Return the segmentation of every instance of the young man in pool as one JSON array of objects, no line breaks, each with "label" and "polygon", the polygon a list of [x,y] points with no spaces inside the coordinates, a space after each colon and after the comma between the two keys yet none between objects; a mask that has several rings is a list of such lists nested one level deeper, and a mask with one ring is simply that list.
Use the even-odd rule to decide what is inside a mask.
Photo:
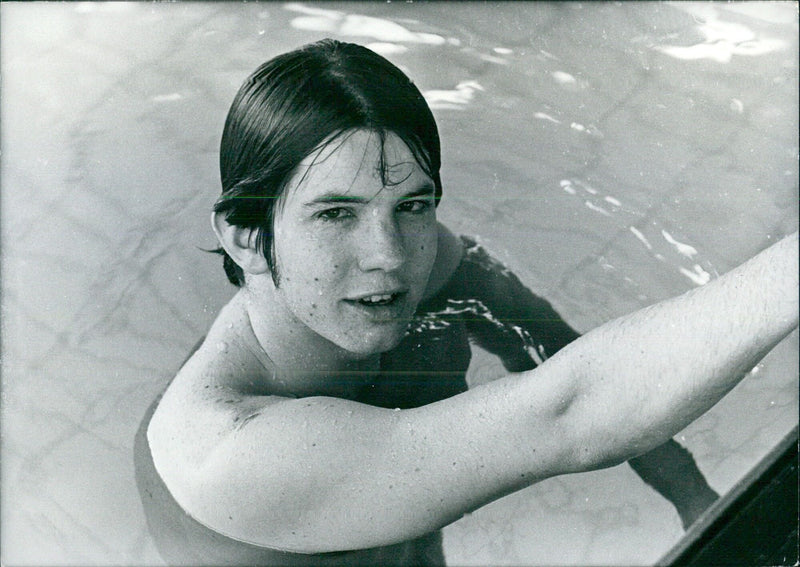
[{"label": "young man in pool", "polygon": [[[152,526],[177,526],[183,537],[165,553],[167,561],[224,564],[443,564],[439,529],[469,511],[547,477],[613,465],[653,450],[714,404],[773,346],[797,325],[797,236],[780,243],[729,274],[693,292],[607,324],[579,339],[561,321],[542,325],[534,341],[520,322],[524,313],[554,314],[475,247],[466,247],[436,221],[435,208],[441,193],[438,134],[429,109],[415,86],[388,61],[359,46],[327,41],[275,58],[258,69],[239,91],[227,119],[221,147],[222,193],[212,221],[225,253],[226,272],[241,288],[215,321],[204,342],[178,373],[145,425],[137,447],[152,456],[151,466],[141,465],[139,476]],[[468,391],[464,382],[471,335],[517,373]],[[537,359],[556,350],[575,337],[574,342],[531,371]]]}]

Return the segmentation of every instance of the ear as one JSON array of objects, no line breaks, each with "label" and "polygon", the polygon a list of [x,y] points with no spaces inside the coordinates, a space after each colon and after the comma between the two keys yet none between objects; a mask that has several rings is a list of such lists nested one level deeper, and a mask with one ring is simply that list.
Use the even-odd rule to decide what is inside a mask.
[{"label": "ear", "polygon": [[221,245],[236,264],[247,274],[261,274],[269,272],[269,267],[263,253],[256,245],[257,229],[239,227],[228,223],[224,214],[214,212],[211,216],[211,223]]}]

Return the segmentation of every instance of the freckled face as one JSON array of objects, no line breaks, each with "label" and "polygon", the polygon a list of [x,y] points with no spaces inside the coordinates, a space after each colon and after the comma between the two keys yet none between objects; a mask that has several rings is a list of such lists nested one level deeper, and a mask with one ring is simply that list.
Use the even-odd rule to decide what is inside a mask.
[{"label": "freckled face", "polygon": [[[437,230],[434,200],[434,183],[417,164],[409,148],[395,134],[388,134],[383,145],[376,134],[366,131],[357,131],[305,160],[288,185],[284,199],[276,212],[274,247],[280,281],[276,293],[291,327],[288,331],[310,349],[323,338],[351,354],[363,356],[388,351],[399,343],[423,293],[436,256]],[[383,185],[380,168],[382,151],[387,185]]]}]

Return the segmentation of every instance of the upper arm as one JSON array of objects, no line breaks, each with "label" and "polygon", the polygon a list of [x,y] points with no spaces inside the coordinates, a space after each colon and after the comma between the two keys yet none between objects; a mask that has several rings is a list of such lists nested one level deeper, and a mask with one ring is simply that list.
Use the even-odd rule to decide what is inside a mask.
[{"label": "upper arm", "polygon": [[225,435],[201,468],[183,506],[198,520],[223,534],[268,547],[309,553],[373,547],[395,543],[438,529],[483,504],[540,479],[566,470],[558,420],[561,393],[542,389],[536,401],[526,401],[519,395],[520,377],[513,377],[414,410],[392,411],[336,398],[316,397],[274,403],[244,425]]}]

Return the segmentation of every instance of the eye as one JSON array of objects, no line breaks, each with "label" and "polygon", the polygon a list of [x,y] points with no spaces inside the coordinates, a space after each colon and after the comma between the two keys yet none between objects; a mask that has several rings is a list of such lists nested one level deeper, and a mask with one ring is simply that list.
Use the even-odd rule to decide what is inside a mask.
[{"label": "eye", "polygon": [[328,221],[341,221],[353,215],[347,209],[340,207],[333,207],[335,208],[326,209],[317,213],[317,217],[323,220]]},{"label": "eye", "polygon": [[397,208],[399,212],[422,213],[428,210],[431,206],[430,200],[424,199],[419,199],[417,200],[411,200],[405,201],[399,204]]}]

